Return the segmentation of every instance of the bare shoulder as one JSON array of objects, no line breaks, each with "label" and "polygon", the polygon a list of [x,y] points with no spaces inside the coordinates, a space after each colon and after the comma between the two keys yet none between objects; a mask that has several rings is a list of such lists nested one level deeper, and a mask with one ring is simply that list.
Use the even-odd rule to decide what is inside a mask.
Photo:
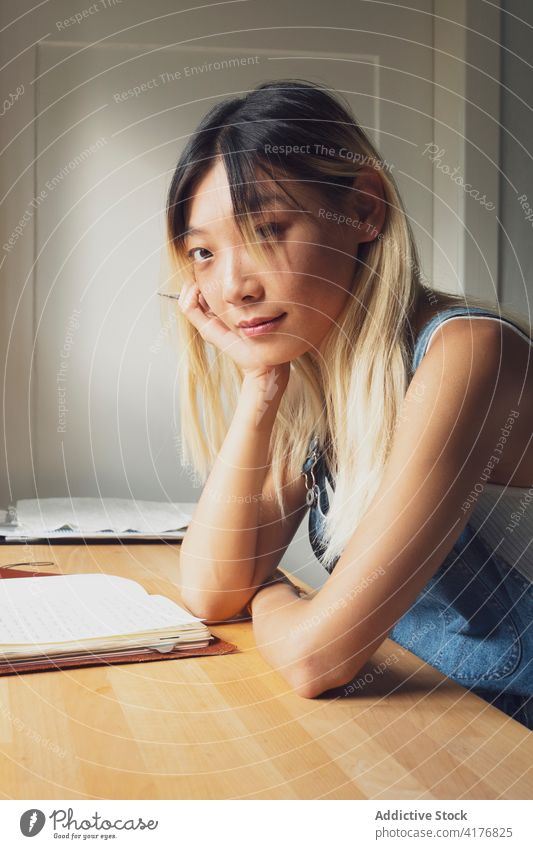
[{"label": "bare shoulder", "polygon": [[508,446],[507,456],[498,471],[499,482],[506,483],[513,474],[516,483],[531,480],[533,473],[533,448],[530,444],[530,423],[533,416],[533,388],[532,345],[510,325],[496,320],[470,319],[464,316],[444,322],[437,328],[414,376],[405,398],[420,397],[423,390],[425,401],[425,414],[436,411],[452,429],[462,421],[463,434],[474,440],[479,450],[486,452],[497,438],[500,429],[512,414],[516,413],[513,437]]},{"label": "bare shoulder", "polygon": [[510,367],[514,369],[518,366],[526,367],[530,362],[533,350],[530,342],[510,325],[495,318],[484,316],[463,316],[452,316],[437,327],[430,340],[426,355],[440,346],[442,352],[456,350],[462,357],[489,357],[491,362],[499,362],[503,368]]},{"label": "bare shoulder", "polygon": [[530,343],[507,323],[489,318],[472,318],[468,316],[458,316],[442,323],[434,332],[422,361],[427,373],[440,371],[449,366],[448,378],[454,380],[459,376],[488,383],[492,381],[500,383],[500,401],[505,406],[511,400],[511,396],[524,391],[527,386],[533,396],[533,372],[532,361],[533,349]]}]

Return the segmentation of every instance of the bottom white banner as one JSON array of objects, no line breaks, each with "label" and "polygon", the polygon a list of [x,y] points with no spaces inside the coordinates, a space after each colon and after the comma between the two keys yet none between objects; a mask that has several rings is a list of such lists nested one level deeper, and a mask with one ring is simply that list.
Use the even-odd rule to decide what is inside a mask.
[{"label": "bottom white banner", "polygon": [[342,841],[343,846],[418,847],[455,846],[524,848],[531,846],[530,801],[378,801],[352,800],[343,801],[289,800],[272,801],[194,800],[77,800],[72,801],[8,800],[2,802],[2,845],[9,847],[28,846],[28,840],[35,838],[35,846],[57,846],[64,842],[116,846],[177,846],[185,841],[197,841],[202,848],[211,842],[218,847],[272,847],[273,841],[320,849]]}]

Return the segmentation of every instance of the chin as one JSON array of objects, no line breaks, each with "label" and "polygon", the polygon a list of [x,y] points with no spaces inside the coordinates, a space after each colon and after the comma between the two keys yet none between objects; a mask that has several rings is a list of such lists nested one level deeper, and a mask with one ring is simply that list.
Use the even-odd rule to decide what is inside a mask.
[{"label": "chin", "polygon": [[261,342],[261,346],[265,351],[265,361],[270,365],[280,365],[296,359],[302,352],[300,349],[296,350],[290,346],[277,342],[273,339],[269,340],[269,344],[267,344],[267,340],[263,339]]},{"label": "chin", "polygon": [[277,362],[281,363],[290,362],[294,361],[301,357],[307,353],[313,354],[314,350],[312,346],[307,345],[305,346],[299,346],[298,348],[286,349],[282,355],[278,358]]}]

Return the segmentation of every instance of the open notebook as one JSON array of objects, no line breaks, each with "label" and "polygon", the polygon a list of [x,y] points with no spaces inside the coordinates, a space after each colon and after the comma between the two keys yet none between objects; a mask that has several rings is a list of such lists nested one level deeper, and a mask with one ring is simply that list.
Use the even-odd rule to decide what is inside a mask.
[{"label": "open notebook", "polygon": [[43,657],[52,658],[119,652],[139,649],[163,654],[180,649],[200,648],[208,645],[213,636],[203,621],[164,596],[148,594],[141,585],[131,579],[100,573],[40,576],[0,581],[0,661],[24,661]]},{"label": "open notebook", "polygon": [[6,542],[12,541],[44,538],[48,539],[73,538],[96,539],[182,539],[197,504],[188,502],[174,503],[136,500],[108,497],[101,498],[83,497],[65,498],[24,499],[17,501],[15,507],[10,507],[0,525],[0,535],[5,537]]}]

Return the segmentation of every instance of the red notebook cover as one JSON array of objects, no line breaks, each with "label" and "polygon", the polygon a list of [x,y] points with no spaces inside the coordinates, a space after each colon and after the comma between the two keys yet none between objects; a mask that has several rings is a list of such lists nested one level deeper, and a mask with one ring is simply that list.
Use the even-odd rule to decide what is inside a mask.
[{"label": "red notebook cover", "polygon": [[[12,662],[0,659],[0,675],[19,674],[30,672],[47,671],[89,666],[170,660],[186,657],[196,657],[208,655],[219,655],[238,652],[238,646],[215,636],[208,646],[201,648],[189,648],[162,653],[150,650],[126,650],[100,654],[80,655],[73,657],[47,657],[23,661]],[[27,577],[45,577],[58,573],[25,571],[0,567],[0,579]]]}]

